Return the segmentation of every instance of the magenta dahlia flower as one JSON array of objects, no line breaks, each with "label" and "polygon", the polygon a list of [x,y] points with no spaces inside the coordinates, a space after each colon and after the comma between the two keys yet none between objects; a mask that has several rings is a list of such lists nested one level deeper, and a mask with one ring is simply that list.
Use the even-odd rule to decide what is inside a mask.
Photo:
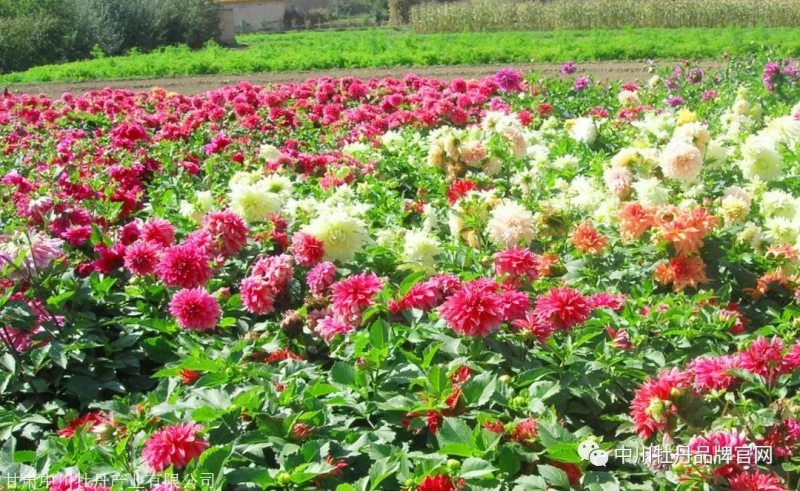
[{"label": "magenta dahlia flower", "polygon": [[171,425],[154,432],[146,443],[143,452],[143,457],[154,472],[160,472],[172,465],[176,470],[185,467],[188,463],[197,458],[209,447],[209,444],[196,434],[203,429],[201,425],[189,423],[180,423],[182,424]]},{"label": "magenta dahlia flower", "polygon": [[466,284],[458,291],[447,299],[439,308],[439,314],[456,333],[472,337],[484,337],[501,326],[506,312],[504,298],[496,292],[497,286],[494,282],[494,289],[489,288],[484,281],[477,280]]},{"label": "magenta dahlia flower", "polygon": [[210,330],[215,328],[221,316],[221,311],[217,299],[202,288],[194,288],[192,289],[185,289],[176,293],[169,304],[170,313],[177,319],[179,326],[185,329],[202,330]]}]

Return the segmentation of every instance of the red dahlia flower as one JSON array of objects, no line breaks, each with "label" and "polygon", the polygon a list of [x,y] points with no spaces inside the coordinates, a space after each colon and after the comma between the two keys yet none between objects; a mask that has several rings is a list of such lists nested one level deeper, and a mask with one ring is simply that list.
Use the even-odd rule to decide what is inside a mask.
[{"label": "red dahlia flower", "polygon": [[484,281],[477,280],[466,284],[463,288],[446,300],[439,308],[439,314],[456,333],[472,337],[485,337],[490,332],[500,327],[505,313],[505,306],[503,297],[488,287]]},{"label": "red dahlia flower", "polygon": [[202,454],[209,444],[196,435],[202,429],[201,425],[189,423],[181,423],[160,429],[153,433],[145,444],[142,456],[154,472],[160,472],[172,465],[176,470],[185,467],[188,463]]}]

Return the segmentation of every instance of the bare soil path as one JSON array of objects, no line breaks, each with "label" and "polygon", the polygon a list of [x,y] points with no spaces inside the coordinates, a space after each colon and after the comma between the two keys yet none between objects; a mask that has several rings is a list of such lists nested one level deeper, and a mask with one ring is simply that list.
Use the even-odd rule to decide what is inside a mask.
[{"label": "bare soil path", "polygon": [[[356,69],[336,69],[313,71],[302,71],[259,73],[236,75],[211,75],[170,78],[94,81],[73,83],[14,84],[8,88],[14,93],[44,94],[52,98],[58,97],[65,92],[79,93],[106,88],[113,88],[137,91],[146,91],[154,87],[159,87],[169,91],[192,95],[205,92],[243,81],[248,81],[255,85],[265,85],[289,82],[297,82],[324,76],[336,78],[351,76],[362,79],[390,77],[401,78],[406,74],[413,73],[423,77],[446,79],[462,78],[473,79],[492,75],[502,68],[512,68],[524,71],[535,71],[547,76],[559,76],[561,63],[531,63],[527,64],[462,66],[401,67]],[[576,76],[592,76],[595,80],[633,81],[637,79],[643,79],[648,76],[643,62],[624,62],[607,61],[579,63]],[[723,68],[724,64],[717,62],[701,62],[697,65],[705,70]],[[661,61],[658,65],[673,66],[680,62]]]}]

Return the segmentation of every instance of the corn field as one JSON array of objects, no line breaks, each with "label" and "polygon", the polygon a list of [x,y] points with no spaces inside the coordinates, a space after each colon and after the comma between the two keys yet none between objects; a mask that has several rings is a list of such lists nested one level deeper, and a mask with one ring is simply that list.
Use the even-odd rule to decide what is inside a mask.
[{"label": "corn field", "polygon": [[741,27],[800,27],[800,1],[796,0],[546,0],[470,0],[456,3],[423,3],[412,8],[410,22],[414,30],[421,33],[475,31],[619,29],[628,27],[641,28],[722,27],[734,26]]}]

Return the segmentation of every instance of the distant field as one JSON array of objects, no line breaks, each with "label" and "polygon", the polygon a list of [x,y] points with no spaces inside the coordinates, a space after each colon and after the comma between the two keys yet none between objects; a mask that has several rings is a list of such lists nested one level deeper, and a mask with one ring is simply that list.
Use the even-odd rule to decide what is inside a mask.
[{"label": "distant field", "polygon": [[545,1],[495,0],[464,0],[459,2],[438,3],[426,2],[414,7],[411,12],[411,25],[416,32],[432,33],[437,32],[492,31],[550,31],[592,29],[654,28],[708,28],[745,27],[784,27],[795,28],[800,26],[800,3],[795,0],[608,0],[549,0]]},{"label": "distant field", "polygon": [[212,74],[240,74],[302,70],[460,65],[543,62],[664,59],[716,59],[727,51],[733,56],[764,55],[787,57],[800,55],[800,37],[794,28],[742,28],[694,29],[636,29],[544,32],[486,32],[419,34],[399,29],[377,29],[331,32],[298,32],[239,36],[242,47],[233,49],[213,45],[194,52],[182,47],[166,48],[156,52],[37,67],[27,71],[0,76],[0,84],[58,82],[167,77]]}]

